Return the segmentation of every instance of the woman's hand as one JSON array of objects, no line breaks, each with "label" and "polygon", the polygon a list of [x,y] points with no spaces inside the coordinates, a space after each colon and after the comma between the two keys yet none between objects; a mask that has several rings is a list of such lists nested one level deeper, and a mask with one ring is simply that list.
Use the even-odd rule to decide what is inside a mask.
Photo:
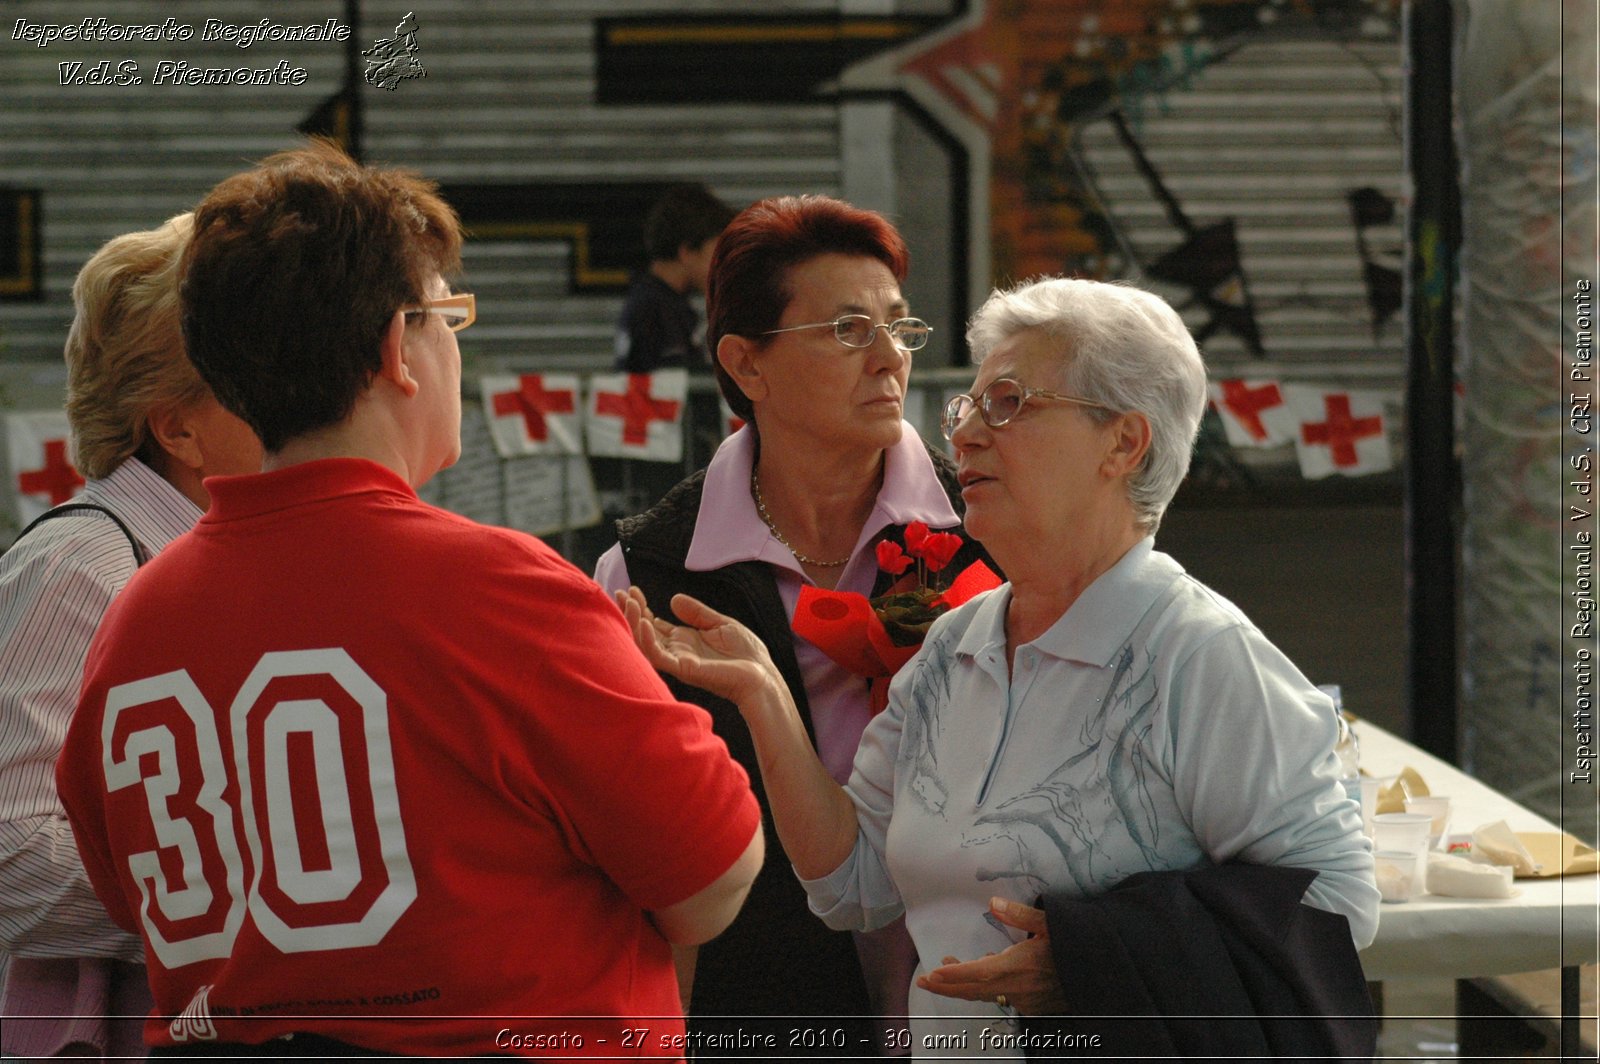
[{"label": "woman's hand", "polygon": [[745,626],[683,593],[672,596],[671,608],[685,623],[677,626],[653,616],[640,589],[632,587],[615,596],[645,658],[657,669],[734,702],[749,727],[755,748],[756,760],[779,835],[789,859],[803,879],[817,879],[835,870],[850,856],[859,832],[854,804],[819,761],[790,692],[763,643]]},{"label": "woman's hand", "polygon": [[775,689],[787,690],[764,644],[740,622],[721,614],[688,595],[676,594],[670,602],[673,610],[686,624],[674,625],[655,616],[637,586],[614,594],[634,635],[635,641],[649,662],[659,670],[742,706]]},{"label": "woman's hand", "polygon": [[961,962],[956,957],[945,957],[941,966],[917,978],[917,985],[931,993],[968,1000],[996,1002],[1027,1015],[1058,1015],[1065,1012],[1068,1004],[1057,975],[1050,947],[1045,913],[1040,909],[998,898],[991,898],[990,910],[1002,923],[1030,933],[1030,937],[1003,950],[973,961]]}]

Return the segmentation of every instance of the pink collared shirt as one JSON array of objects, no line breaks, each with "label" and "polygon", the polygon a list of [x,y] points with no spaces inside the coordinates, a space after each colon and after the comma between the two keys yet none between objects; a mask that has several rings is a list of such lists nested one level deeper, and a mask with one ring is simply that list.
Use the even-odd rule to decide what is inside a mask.
[{"label": "pink collared shirt", "polygon": [[[802,587],[812,582],[790,550],[777,540],[760,518],[749,490],[756,439],[747,426],[723,442],[707,468],[701,502],[685,567],[694,572],[712,571],[743,561],[763,561],[772,566],[780,597],[791,619]],[[885,527],[921,521],[936,529],[960,523],[915,428],[904,422],[901,440],[886,451],[883,485],[834,590],[870,594],[878,574],[874,545]],[[796,636],[793,641],[808,700],[821,761],[838,783],[847,782],[860,736],[871,716],[867,681],[838,665],[807,640]],[[630,583],[620,545],[615,545],[598,560],[594,579],[609,591],[625,588]]]}]

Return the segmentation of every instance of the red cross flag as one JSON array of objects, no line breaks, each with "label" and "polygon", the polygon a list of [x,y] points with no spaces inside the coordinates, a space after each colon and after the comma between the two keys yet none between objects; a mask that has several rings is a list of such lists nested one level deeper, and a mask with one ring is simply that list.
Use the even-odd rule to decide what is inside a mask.
[{"label": "red cross flag", "polygon": [[1276,381],[1229,379],[1210,383],[1208,388],[1213,405],[1220,414],[1228,443],[1235,447],[1269,447],[1287,444],[1295,438],[1299,422],[1286,404],[1280,385]]},{"label": "red cross flag", "polygon": [[578,409],[579,379],[576,375],[524,374],[519,376],[491,375],[481,378],[480,389],[490,434],[499,455],[504,458],[544,454],[578,454],[582,452]]},{"label": "red cross flag", "polygon": [[687,395],[687,370],[669,369],[648,373],[591,375],[585,428],[589,455],[600,457],[620,457],[669,462],[682,461],[683,421]]},{"label": "red cross flag", "polygon": [[12,489],[18,501],[16,508],[19,520],[24,525],[52,506],[69,500],[86,483],[71,462],[69,454],[69,425],[64,411],[13,412],[6,417],[6,432]]},{"label": "red cross flag", "polygon": [[1313,386],[1284,385],[1285,399],[1299,421],[1295,445],[1302,473],[1308,479],[1319,479],[1333,474],[1362,475],[1386,471],[1394,467],[1384,418],[1385,396],[1382,392],[1330,390]]}]

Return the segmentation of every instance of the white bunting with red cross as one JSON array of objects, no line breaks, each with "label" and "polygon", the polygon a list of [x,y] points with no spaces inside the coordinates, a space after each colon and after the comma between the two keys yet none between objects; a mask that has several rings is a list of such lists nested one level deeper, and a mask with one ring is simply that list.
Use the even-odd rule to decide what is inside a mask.
[{"label": "white bunting with red cross", "polygon": [[490,435],[501,458],[548,454],[578,454],[582,452],[579,404],[580,387],[578,375],[533,374],[491,375],[481,378],[480,389]]},{"label": "white bunting with red cross", "polygon": [[1220,415],[1229,444],[1236,447],[1272,447],[1290,443],[1295,437],[1300,423],[1286,403],[1281,386],[1276,381],[1228,379],[1210,383],[1208,389],[1214,407]]},{"label": "white bunting with red cross", "polygon": [[1362,475],[1386,471],[1394,467],[1385,420],[1385,392],[1334,390],[1312,386],[1284,385],[1285,400],[1299,422],[1294,442],[1302,473],[1308,479],[1319,479],[1332,475]]},{"label": "white bunting with red cross", "polygon": [[16,508],[19,521],[25,525],[47,509],[72,498],[84,484],[84,479],[71,463],[69,449],[70,428],[65,411],[32,411],[7,414],[6,429],[11,487],[18,501]]},{"label": "white bunting with red cross", "polygon": [[683,425],[688,387],[688,373],[682,369],[669,369],[647,373],[596,375],[590,377],[585,428],[589,455],[600,457],[619,457],[668,462],[681,462],[683,450]]}]

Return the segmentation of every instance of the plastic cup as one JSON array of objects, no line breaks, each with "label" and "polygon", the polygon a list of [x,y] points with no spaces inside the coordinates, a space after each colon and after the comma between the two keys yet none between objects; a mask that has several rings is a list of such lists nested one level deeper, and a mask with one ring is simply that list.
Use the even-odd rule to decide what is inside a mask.
[{"label": "plastic cup", "polygon": [[1373,845],[1375,852],[1401,853],[1409,855],[1412,861],[1413,890],[1420,893],[1423,888],[1432,818],[1428,813],[1381,813],[1374,817]]},{"label": "plastic cup", "polygon": [[1409,901],[1418,890],[1417,865],[1417,854],[1406,851],[1380,850],[1374,853],[1375,877],[1382,901],[1386,903],[1397,903]]},{"label": "plastic cup", "polygon": [[1360,776],[1360,799],[1363,821],[1363,829],[1368,836],[1373,835],[1373,818],[1376,813],[1380,791],[1385,787],[1391,784],[1396,777],[1392,775],[1383,777]]},{"label": "plastic cup", "polygon": [[1421,853],[1426,851],[1433,820],[1429,813],[1380,813],[1373,817],[1374,837],[1375,850]]},{"label": "plastic cup", "polygon": [[1429,836],[1429,848],[1436,848],[1440,840],[1447,833],[1451,810],[1451,799],[1447,796],[1430,795],[1411,798],[1406,801],[1406,813],[1421,813],[1431,817]]}]

